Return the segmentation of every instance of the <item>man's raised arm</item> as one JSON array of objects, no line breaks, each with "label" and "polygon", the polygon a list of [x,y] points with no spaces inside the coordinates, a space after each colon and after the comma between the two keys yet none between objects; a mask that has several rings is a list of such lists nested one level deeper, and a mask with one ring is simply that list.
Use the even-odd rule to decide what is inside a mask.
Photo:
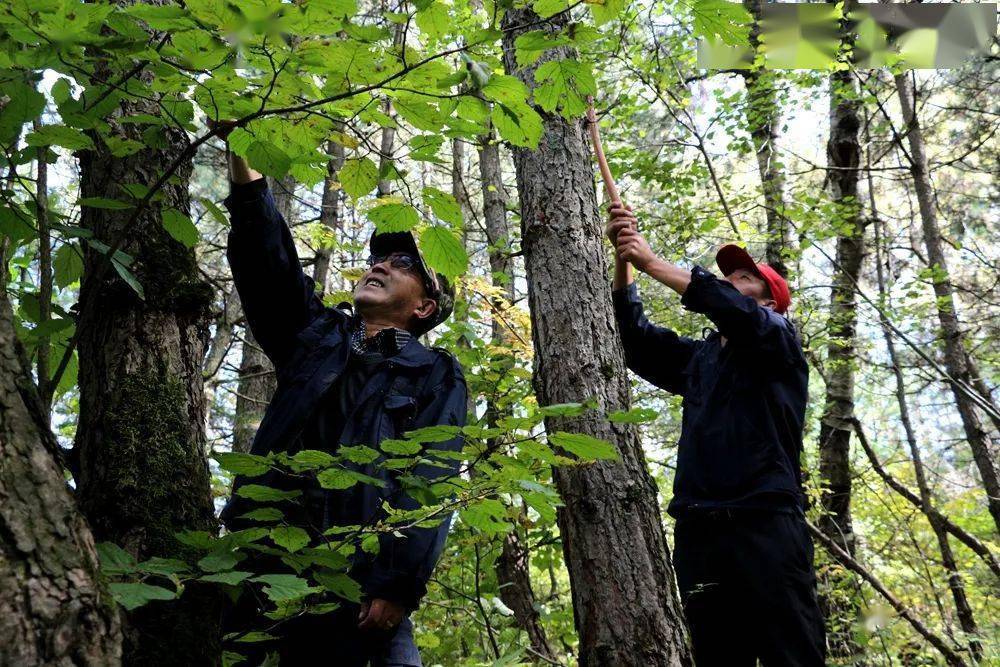
[{"label": "man's raised arm", "polygon": [[[685,389],[682,372],[689,362],[698,345],[696,341],[680,336],[672,330],[652,324],[646,317],[634,280],[631,263],[621,252],[621,244],[634,230],[635,219],[630,208],[614,206],[610,209],[611,219],[607,228],[607,235],[614,245],[617,240],[612,298],[627,366],[634,372],[653,384],[674,393],[683,393]],[[686,283],[681,270],[674,267],[678,274],[671,271],[661,282],[675,288],[668,280],[679,286]],[[690,281],[690,273],[685,278]]]},{"label": "man's raised arm", "polygon": [[[323,310],[322,302],[315,292],[315,282],[303,273],[289,228],[277,209],[264,177],[249,167],[244,158],[229,154],[230,195],[223,201],[231,216],[231,227],[228,238],[227,256],[250,330],[265,353],[278,368],[288,359],[295,347],[295,336]],[[227,137],[228,131],[222,131],[219,136]]]}]

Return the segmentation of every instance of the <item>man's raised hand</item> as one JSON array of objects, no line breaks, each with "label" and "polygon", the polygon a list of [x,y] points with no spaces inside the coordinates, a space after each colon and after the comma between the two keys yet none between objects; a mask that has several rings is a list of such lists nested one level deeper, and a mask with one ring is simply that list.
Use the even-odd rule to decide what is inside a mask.
[{"label": "man's raised hand", "polygon": [[613,245],[617,244],[617,237],[620,230],[630,227],[637,229],[637,220],[631,206],[627,206],[620,202],[615,201],[610,204],[608,208],[609,214],[609,221],[606,227],[606,232],[607,236]]},{"label": "man's raised hand", "polygon": [[617,238],[616,251],[618,259],[630,263],[640,270],[645,271],[657,258],[646,240],[636,229],[627,226],[617,230]]}]

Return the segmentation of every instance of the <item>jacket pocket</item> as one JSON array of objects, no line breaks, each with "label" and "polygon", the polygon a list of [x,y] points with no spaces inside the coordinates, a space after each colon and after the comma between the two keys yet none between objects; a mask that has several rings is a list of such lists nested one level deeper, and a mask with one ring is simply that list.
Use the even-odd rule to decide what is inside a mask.
[{"label": "jacket pocket", "polygon": [[384,397],[383,407],[388,417],[387,423],[392,427],[392,437],[399,437],[406,431],[413,429],[417,413],[417,401],[415,397],[403,394],[389,394]]}]

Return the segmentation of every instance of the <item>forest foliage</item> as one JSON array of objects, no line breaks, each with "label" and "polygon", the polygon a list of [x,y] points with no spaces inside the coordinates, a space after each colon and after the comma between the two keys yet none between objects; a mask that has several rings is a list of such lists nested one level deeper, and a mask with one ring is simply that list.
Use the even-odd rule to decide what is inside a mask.
[{"label": "forest foliage", "polygon": [[[329,610],[310,602],[320,590],[356,601],[361,591],[345,572],[351,549],[378,550],[378,534],[434,523],[456,509],[447,550],[414,623],[426,664],[516,664],[537,660],[521,622],[504,602],[496,566],[505,539],[515,534],[529,556],[535,608],[558,665],[575,662],[577,636],[556,519],[561,503],[550,469],[618,459],[613,445],[585,434],[545,430],[544,419],[572,415],[638,425],[663,508],[669,500],[681,401],[636,380],[631,410],[607,413],[586,395],[573,404],[538,406],[531,384],[534,355],[520,250],[514,168],[502,152],[503,195],[511,236],[502,247],[490,244],[483,219],[487,188],[477,167],[483,146],[535,148],[544,140],[544,114],[581,124],[590,98],[598,110],[611,166],[655,251],[680,263],[708,265],[718,244],[740,240],[761,256],[768,239],[768,208],[790,224],[792,243],[783,250],[794,288],[793,311],[813,372],[803,460],[814,523],[824,510],[819,438],[830,359],[831,295],[838,238],[858,233],[867,241],[856,293],[853,442],[849,457],[856,560],[932,631],[972,663],[1000,664],[998,536],[950,389],[937,311],[954,308],[961,323],[965,354],[978,365],[976,385],[988,438],[997,446],[998,233],[1000,92],[996,53],[949,72],[853,71],[844,59],[827,70],[769,72],[772,106],[751,105],[750,79],[738,72],[697,70],[695,55],[698,38],[743,44],[752,32],[752,12],[722,0],[538,0],[530,4],[537,17],[514,42],[517,66],[538,64],[533,92],[504,67],[502,16],[520,0],[378,0],[83,2],[76,0],[10,0],[0,10],[0,146],[3,150],[0,225],[14,325],[69,461],[79,412],[77,311],[83,282],[102,279],[84,267],[85,247],[142,300],[149,273],[126,249],[147,212],[154,210],[170,239],[195,253],[199,273],[215,288],[210,337],[219,357],[204,370],[213,495],[221,508],[234,475],[258,476],[274,468],[313,477],[327,490],[380,482],[356,469],[374,461],[393,470],[423,507],[408,512],[391,508],[385,523],[331,529],[320,544],[284,517],[297,492],[249,483],[238,492],[258,505],[247,517],[257,526],[232,533],[180,532],[176,550],[142,560],[112,541],[97,546],[114,598],[126,611],[174,599],[192,585],[213,584],[230,594],[257,583],[273,604],[272,620]],[[431,267],[459,281],[456,316],[430,338],[461,361],[471,390],[469,426],[425,428],[379,446],[258,456],[233,446],[246,326],[228,307],[234,290],[224,256],[228,219],[220,205],[228,190],[223,144],[205,119],[235,121],[228,146],[284,193],[300,255],[310,273],[325,253],[333,267],[317,287],[330,307],[349,297],[371,231],[414,231]],[[857,615],[827,619],[850,634],[871,664],[940,664],[942,655],[863,577],[843,576],[843,565],[817,547],[822,594]],[[845,202],[832,196],[826,151],[832,71],[852,71],[859,85],[845,94],[860,110],[860,194]],[[913,81],[948,269],[927,260],[909,144],[893,74]],[[117,182],[113,197],[80,197],[78,155],[100,147],[117,159],[141,154],[177,141],[176,161],[147,182]],[[924,474],[938,510],[972,541],[953,540],[958,574],[946,571],[929,517],[890,482],[916,493]],[[656,283],[640,281],[650,319],[699,338],[705,325]],[[783,178],[778,207],[763,194],[753,130],[766,114],[776,127],[769,166]],[[460,478],[432,486],[411,472],[415,464],[439,465],[452,454],[433,446],[458,436],[465,440]],[[190,210],[164,204],[163,190],[193,161]],[[964,633],[949,595],[949,577],[962,580],[978,630]],[[275,555],[295,573],[255,573],[240,568],[248,553]],[[101,237],[79,223],[84,208],[115,215],[114,235]],[[908,410],[925,470],[916,473],[901,410]],[[253,634],[227,638],[227,661],[237,661],[240,644],[268,638]],[[123,113],[131,99],[147,102],[156,113]],[[494,254],[513,261],[509,274],[490,269]],[[945,280],[955,289],[949,304],[933,288]],[[329,201],[336,201],[337,225],[329,225]]]}]

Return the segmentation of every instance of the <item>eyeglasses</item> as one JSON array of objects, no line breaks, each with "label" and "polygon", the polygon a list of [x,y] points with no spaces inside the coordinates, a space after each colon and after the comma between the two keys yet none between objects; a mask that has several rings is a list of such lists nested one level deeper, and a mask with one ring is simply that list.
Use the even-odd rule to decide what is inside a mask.
[{"label": "eyeglasses", "polygon": [[433,295],[437,294],[439,290],[436,279],[430,280],[419,268],[419,262],[418,258],[411,254],[395,252],[388,255],[379,255],[373,254],[369,255],[366,262],[369,268],[388,260],[393,268],[410,271],[419,277],[427,290],[427,293]]},{"label": "eyeglasses", "polygon": [[416,273],[420,273],[415,268],[417,264],[417,258],[411,255],[403,253],[393,253],[389,255],[378,255],[372,254],[367,259],[367,266],[372,267],[388,260],[393,268],[405,270],[412,270]]}]

